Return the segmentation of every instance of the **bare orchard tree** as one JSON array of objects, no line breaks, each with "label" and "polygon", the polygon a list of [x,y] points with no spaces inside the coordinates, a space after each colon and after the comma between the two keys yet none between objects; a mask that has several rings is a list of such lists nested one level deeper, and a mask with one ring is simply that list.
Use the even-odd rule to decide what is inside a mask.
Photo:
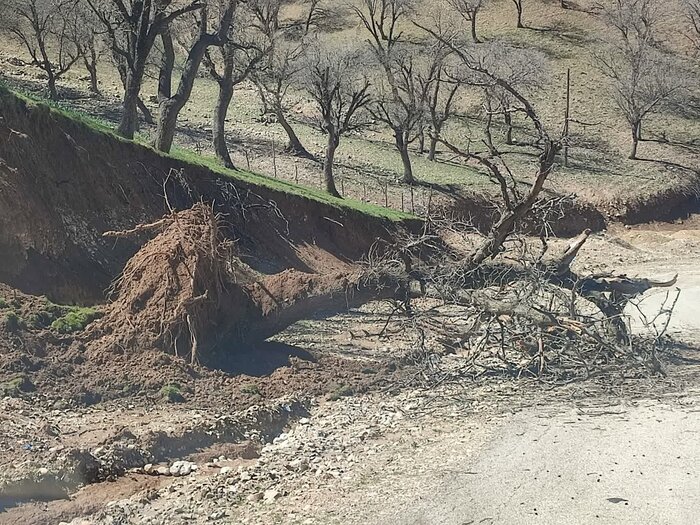
[{"label": "bare orchard tree", "polygon": [[450,70],[454,67],[451,61],[453,57],[452,50],[438,42],[424,48],[423,56],[426,57],[426,73],[419,78],[421,83],[428,84],[423,88],[427,94],[426,104],[427,110],[428,132],[430,140],[427,158],[431,161],[435,161],[436,152],[438,141],[445,124],[453,114],[456,96],[462,85],[450,77]]},{"label": "bare orchard tree", "polygon": [[297,156],[311,157],[310,153],[304,147],[287,117],[290,88],[296,83],[297,77],[301,73],[299,60],[303,48],[303,44],[293,42],[288,38],[280,23],[280,10],[284,0],[249,0],[248,4],[255,21],[253,25],[264,37],[266,53],[264,58],[251,76],[258,89],[264,109],[271,108],[288,137],[287,152]]},{"label": "bare orchard tree", "polygon": [[334,0],[304,0],[306,12],[304,18],[300,22],[301,27],[299,33],[304,36],[308,35],[314,32],[319,32],[328,33],[342,30],[343,28],[347,27],[349,20],[348,16],[350,9],[341,3]]},{"label": "bare orchard tree", "polygon": [[480,10],[484,7],[488,0],[447,0],[448,5],[466,21],[469,23],[472,41],[475,43],[481,42],[480,41],[477,35],[477,17]]},{"label": "bare orchard tree", "polygon": [[408,22],[415,6],[414,0],[362,0],[360,7],[355,7],[355,12],[369,35],[368,42],[380,71],[375,82],[374,96],[375,100],[370,109],[374,118],[388,125],[393,132],[395,145],[401,156],[403,167],[403,183],[414,184],[415,180],[409,150],[410,144],[417,138],[424,123],[425,113],[425,104],[427,96],[426,85],[420,85],[417,81],[418,70],[413,53],[418,52],[418,47],[408,43],[404,37],[402,24]]},{"label": "bare orchard tree", "polygon": [[[485,67],[500,79],[528,97],[542,88],[546,80],[548,71],[547,62],[542,54],[532,50],[525,49],[516,51],[500,42],[495,41],[484,47],[481,59]],[[485,132],[487,144],[491,150],[495,148],[492,137],[492,117],[501,116],[505,125],[504,142],[509,145],[513,144],[513,117],[522,112],[520,103],[509,90],[498,84],[489,84],[484,87],[484,106],[486,114]]]},{"label": "bare orchard tree", "polygon": [[90,93],[99,94],[98,75],[98,63],[103,53],[104,48],[99,30],[99,22],[94,13],[84,0],[78,0],[76,7],[76,15],[74,19],[76,26],[74,31],[76,48],[89,75],[90,81]]},{"label": "bare orchard tree", "polygon": [[643,121],[648,115],[657,110],[673,96],[683,90],[687,83],[687,78],[676,58],[660,50],[657,45],[657,27],[663,14],[662,7],[656,0],[615,0],[602,11],[603,18],[611,29],[601,51],[597,52],[594,57],[596,66],[609,81],[614,102],[625,118],[630,128],[632,143],[629,159],[637,159],[638,144],[642,137],[641,131]]},{"label": "bare orchard tree", "polygon": [[532,52],[514,49],[504,44],[493,43],[489,46],[468,44],[456,36],[454,30],[447,32],[416,24],[441,43],[449,47],[460,61],[461,71],[458,78],[466,85],[481,89],[503,89],[514,99],[513,110],[521,112],[529,123],[536,137],[534,145],[539,151],[535,168],[534,179],[524,192],[497,148],[490,148],[484,153],[476,152],[469,140],[466,145],[461,146],[440,137],[440,142],[457,155],[477,163],[487,170],[489,177],[500,187],[501,201],[500,216],[484,241],[469,257],[465,264],[468,268],[475,268],[501,251],[503,244],[535,206],[546,181],[554,168],[557,155],[562,147],[562,136],[552,136],[525,92],[515,86],[515,81],[528,74],[528,70],[536,67],[541,68],[544,57],[518,60],[510,60],[517,66],[511,67],[503,63],[503,59],[521,53],[531,54]]},{"label": "bare orchard tree", "polygon": [[125,138],[132,138],[138,126],[137,109],[148,58],[157,38],[178,16],[203,8],[205,0],[85,0],[97,16],[107,37],[113,54],[117,59],[124,74],[124,87],[123,110],[117,132]]},{"label": "bare orchard tree", "polygon": [[401,157],[403,168],[402,182],[412,185],[416,182],[413,171],[412,161],[409,152],[409,146],[418,138],[428,122],[428,103],[435,78],[427,76],[430,72],[421,53],[424,48],[416,44],[401,43],[394,47],[387,65],[392,74],[388,77],[382,70],[375,75],[373,90],[373,100],[369,108],[374,119],[387,125],[393,133],[394,144]]},{"label": "bare orchard tree", "polygon": [[332,195],[340,197],[336,187],[333,172],[335,154],[343,135],[359,129],[369,123],[363,114],[370,100],[369,89],[370,85],[366,73],[366,60],[363,51],[347,42],[331,42],[326,39],[316,39],[307,49],[303,60],[305,73],[300,79],[303,87],[314,101],[319,118],[319,127],[327,138],[323,169],[326,191]]},{"label": "bare orchard tree", "polygon": [[[187,57],[183,66],[177,89],[173,94],[171,90],[174,61],[172,34],[171,28],[162,31],[161,36],[165,52],[159,79],[159,112],[157,122],[156,138],[154,144],[158,150],[169,152],[173,142],[179,113],[189,99],[192,92],[195,79],[207,48],[211,46],[222,46],[226,42],[235,10],[238,4],[238,0],[210,0],[210,5],[206,5],[192,15],[197,28],[196,33],[187,46]],[[216,27],[215,31],[209,32],[210,18],[215,21]],[[172,28],[177,27],[174,23]]]},{"label": "bare orchard tree", "polygon": [[286,150],[290,154],[302,157],[311,157],[310,153],[306,150],[287,117],[290,104],[290,88],[297,83],[299,76],[303,74],[300,58],[302,51],[302,45],[284,41],[280,39],[268,47],[268,52],[262,61],[260,67],[253,71],[252,78],[258,87],[264,105],[272,110],[287,135],[288,139]]},{"label": "bare orchard tree", "polygon": [[53,101],[59,98],[56,82],[80,59],[80,53],[76,45],[77,9],[76,0],[1,0],[0,5],[0,29],[16,37],[30,56],[33,64],[40,68],[46,76],[49,95]]},{"label": "bare orchard tree", "polygon": [[213,146],[217,157],[227,168],[235,168],[231,158],[225,134],[226,123],[229,107],[234,95],[235,87],[248,79],[264,58],[266,53],[264,37],[252,25],[250,12],[243,6],[239,6],[223,45],[210,48],[205,52],[204,64],[210,75],[218,85],[218,94],[213,116]]}]

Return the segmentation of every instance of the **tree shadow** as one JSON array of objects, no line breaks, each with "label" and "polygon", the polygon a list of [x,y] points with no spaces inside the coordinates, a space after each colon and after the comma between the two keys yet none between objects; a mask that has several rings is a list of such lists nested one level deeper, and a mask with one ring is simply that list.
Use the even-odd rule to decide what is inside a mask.
[{"label": "tree shadow", "polygon": [[264,341],[246,344],[245,348],[238,344],[234,347],[225,343],[220,344],[207,361],[206,366],[218,369],[226,373],[236,375],[245,375],[253,377],[263,377],[271,375],[278,369],[292,366],[292,360],[297,359],[311,363],[317,363],[316,358],[307,350],[276,341]]},{"label": "tree shadow", "polygon": [[637,157],[635,160],[643,162],[657,163],[670,168],[674,168],[678,169],[692,173],[696,175],[700,175],[700,169],[692,168],[688,166],[675,162],[659,159],[653,159],[649,158]]}]

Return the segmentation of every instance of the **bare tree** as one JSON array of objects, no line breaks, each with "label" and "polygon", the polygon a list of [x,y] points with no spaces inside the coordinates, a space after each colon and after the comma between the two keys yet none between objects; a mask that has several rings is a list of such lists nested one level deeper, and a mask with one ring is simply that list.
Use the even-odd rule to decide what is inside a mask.
[{"label": "bare tree", "polygon": [[296,156],[311,157],[310,153],[306,150],[286,116],[288,110],[289,90],[296,82],[297,76],[301,73],[299,60],[304,44],[294,43],[287,38],[280,24],[280,11],[282,4],[282,0],[249,0],[248,4],[254,16],[256,29],[264,35],[265,41],[266,54],[260,65],[253,73],[251,77],[258,88],[264,108],[271,108],[288,137],[287,151]]},{"label": "bare tree", "polygon": [[603,18],[612,30],[609,35],[603,50],[595,54],[595,62],[598,68],[610,81],[613,100],[625,118],[631,130],[632,145],[629,158],[636,159],[638,144],[642,137],[641,130],[643,120],[652,112],[659,109],[661,105],[685,87],[687,80],[676,59],[660,50],[657,45],[657,27],[663,14],[662,7],[656,0],[615,0],[602,11]]},{"label": "bare tree", "polygon": [[427,93],[417,81],[417,70],[415,66],[413,53],[417,51],[417,47],[406,42],[400,25],[412,14],[415,4],[413,0],[363,0],[360,7],[355,8],[355,12],[370,36],[368,41],[376,60],[382,72],[382,79],[378,79],[375,84],[375,101],[371,109],[374,117],[389,126],[393,132],[395,145],[401,156],[403,167],[403,182],[410,184],[415,182],[409,150],[409,146],[417,137],[425,116],[425,104]]},{"label": "bare tree", "polygon": [[463,84],[449,77],[451,67],[449,63],[452,53],[450,49],[438,43],[426,46],[423,55],[427,57],[427,67],[426,73],[420,77],[419,81],[426,85],[422,88],[427,94],[426,104],[428,113],[429,137],[428,159],[434,162],[438,140],[445,124],[452,117],[456,96]]},{"label": "bare tree", "polygon": [[213,16],[218,22],[218,26],[214,32],[208,32],[210,18],[210,6],[205,4],[195,15],[197,26],[197,35],[191,42],[182,71],[176,92],[171,92],[172,77],[174,65],[174,58],[171,32],[168,27],[160,33],[165,51],[159,79],[159,112],[154,146],[158,149],[166,152],[170,151],[175,133],[178,115],[190,97],[196,76],[208,46],[222,46],[226,41],[238,0],[219,0],[211,5]]},{"label": "bare tree", "polygon": [[300,22],[300,34],[306,36],[314,32],[328,33],[343,30],[347,25],[349,20],[348,16],[350,9],[341,3],[334,0],[304,0],[303,3],[306,7],[306,13],[304,17]]},{"label": "bare tree", "polygon": [[267,51],[264,47],[265,43],[260,34],[253,27],[249,11],[239,6],[234,20],[223,45],[210,48],[205,52],[204,64],[210,75],[218,85],[218,94],[213,116],[213,144],[216,156],[226,167],[235,168],[230,156],[225,134],[225,128],[229,107],[234,95],[235,87],[247,79],[264,58]]},{"label": "bare tree", "polygon": [[463,19],[469,23],[472,41],[476,43],[480,42],[477,35],[477,16],[482,7],[486,4],[487,0],[447,0],[447,2]]},{"label": "bare tree", "polygon": [[366,62],[360,50],[345,42],[333,43],[318,38],[307,51],[304,60],[305,75],[301,79],[303,86],[315,102],[321,131],[327,136],[327,142],[323,167],[326,191],[332,195],[340,197],[335,184],[333,172],[334,158],[342,136],[366,125],[367,121],[362,114],[370,100],[369,90],[370,84],[366,74]]},{"label": "bare tree", "polygon": [[700,0],[684,0],[685,13],[689,24],[689,29],[687,33],[688,38],[694,47],[697,53],[700,53]]},{"label": "bare tree", "polygon": [[75,37],[77,9],[76,0],[4,0],[0,5],[0,28],[15,36],[26,50],[31,58],[33,64],[40,68],[46,75],[49,95],[52,100],[58,100],[56,82],[80,59],[80,53],[75,44]]},{"label": "bare tree", "polygon": [[[501,201],[500,216],[481,245],[471,254],[464,265],[473,269],[500,252],[503,244],[535,206],[546,181],[554,168],[557,155],[562,147],[562,137],[550,134],[535,108],[526,95],[514,85],[515,81],[527,76],[533,68],[542,69],[542,56],[530,51],[517,50],[499,43],[488,45],[468,45],[457,37],[454,30],[447,32],[415,23],[442,44],[450,48],[459,60],[462,69],[459,75],[461,83],[481,89],[503,89],[514,99],[513,109],[522,113],[530,124],[537,138],[534,145],[539,151],[533,181],[523,194],[515,177],[497,148],[489,148],[487,152],[481,153],[472,149],[470,140],[464,147],[440,137],[440,142],[457,155],[477,163],[487,170],[489,176],[500,188]],[[504,58],[523,52],[537,59],[510,60],[515,66],[504,64]]]},{"label": "bare tree", "polygon": [[132,139],[138,126],[137,109],[148,58],[158,36],[167,29],[172,21],[185,14],[202,8],[205,0],[189,0],[185,1],[169,0],[86,0],[100,21],[110,44],[113,56],[117,57],[121,68],[125,72],[123,110],[117,132],[124,137]]},{"label": "bare tree", "polygon": [[394,47],[387,65],[391,72],[391,76],[380,73],[376,75],[373,88],[373,100],[369,108],[374,119],[387,125],[393,133],[394,144],[400,155],[403,167],[403,183],[414,184],[415,180],[409,146],[420,137],[421,132],[426,126],[428,118],[428,102],[435,78],[426,77],[426,65],[424,59],[420,54],[424,47],[413,44],[401,43]]},{"label": "bare tree", "polygon": [[98,62],[102,55],[103,49],[99,32],[99,22],[94,13],[84,0],[78,0],[76,4],[76,16],[74,17],[75,29],[72,33],[77,51],[81,58],[90,78],[90,91],[95,94],[99,94],[98,75]]}]

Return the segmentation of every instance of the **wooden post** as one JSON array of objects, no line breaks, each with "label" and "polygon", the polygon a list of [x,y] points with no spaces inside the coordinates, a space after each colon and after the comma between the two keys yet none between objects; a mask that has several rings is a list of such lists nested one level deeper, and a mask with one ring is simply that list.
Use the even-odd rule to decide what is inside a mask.
[{"label": "wooden post", "polygon": [[248,171],[250,171],[250,163],[249,154],[247,149],[244,150],[245,154],[247,167]]},{"label": "wooden post", "polygon": [[411,208],[411,212],[415,214],[414,197],[414,192],[412,184],[410,187],[409,185],[410,191]]},{"label": "wooden post", "polygon": [[569,166],[568,157],[569,149],[568,144],[569,132],[570,110],[570,68],[567,68],[566,93],[566,102],[565,117],[563,134],[564,138],[564,146],[563,150],[564,156],[564,166],[567,167]]},{"label": "wooden post", "polygon": [[340,192],[343,197],[345,196],[344,183],[344,177],[341,177],[340,180],[341,192]]},{"label": "wooden post", "polygon": [[403,212],[405,211],[404,206],[404,193],[402,188],[401,193],[401,211]]},{"label": "wooden post", "polygon": [[295,183],[298,184],[298,164],[296,160],[295,161],[294,165],[295,173]]},{"label": "wooden post", "polygon": [[276,152],[274,136],[272,138],[272,149],[273,165],[273,169],[274,177],[277,178],[277,173],[276,156]]},{"label": "wooden post", "polygon": [[384,197],[385,207],[388,207],[388,182],[385,182],[384,187]]}]

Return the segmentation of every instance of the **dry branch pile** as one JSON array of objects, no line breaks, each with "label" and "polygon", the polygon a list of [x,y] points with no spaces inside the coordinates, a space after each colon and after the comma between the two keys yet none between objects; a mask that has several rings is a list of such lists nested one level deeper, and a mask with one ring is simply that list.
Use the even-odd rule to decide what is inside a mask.
[{"label": "dry branch pile", "polygon": [[[472,228],[453,223],[442,222],[428,226],[421,236],[403,238],[400,243],[384,250],[383,255],[374,252],[368,264],[369,274],[392,274],[413,282],[410,297],[396,303],[396,309],[408,314],[403,316],[392,315],[392,329],[414,334],[418,354],[423,356],[433,381],[441,378],[431,355],[445,351],[456,352],[465,357],[463,372],[473,376],[498,374],[519,377],[537,377],[547,381],[564,382],[612,371],[628,374],[644,374],[662,372],[656,352],[667,344],[665,333],[678,292],[669,293],[658,315],[648,319],[647,327],[656,331],[645,336],[631,334],[627,307],[650,288],[675,286],[676,280],[656,281],[609,274],[579,276],[570,267],[591,232],[583,232],[560,254],[550,255],[547,243],[535,247],[530,239],[511,236],[513,243],[498,256],[473,266],[470,254],[481,249]],[[464,250],[465,246],[473,246],[470,252]]]}]

